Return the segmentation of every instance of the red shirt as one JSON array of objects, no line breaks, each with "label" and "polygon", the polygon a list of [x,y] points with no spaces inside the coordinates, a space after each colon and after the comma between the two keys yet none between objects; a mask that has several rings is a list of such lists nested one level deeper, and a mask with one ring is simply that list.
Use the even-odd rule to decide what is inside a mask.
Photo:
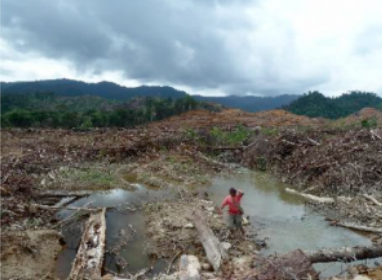
[{"label": "red shirt", "polygon": [[230,195],[229,195],[224,199],[222,203],[222,207],[225,207],[223,206],[228,205],[229,209],[228,213],[233,215],[240,214],[241,214],[239,207],[240,205],[240,201],[243,196],[243,193],[239,193],[234,197],[233,197]]}]

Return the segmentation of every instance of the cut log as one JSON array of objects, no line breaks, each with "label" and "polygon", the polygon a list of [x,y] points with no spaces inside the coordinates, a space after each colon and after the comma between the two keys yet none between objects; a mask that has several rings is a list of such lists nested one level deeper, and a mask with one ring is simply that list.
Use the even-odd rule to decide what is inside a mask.
[{"label": "cut log", "polygon": [[293,189],[287,188],[284,190],[288,193],[300,196],[310,201],[320,203],[331,204],[335,203],[335,199],[328,197],[319,197],[314,195],[301,193]]},{"label": "cut log", "polygon": [[370,232],[375,233],[382,233],[382,228],[377,228],[365,226],[349,223],[336,221],[332,221],[331,224],[331,225],[335,226],[339,226],[355,230],[360,231]]},{"label": "cut log", "polygon": [[358,260],[368,259],[382,257],[382,246],[372,246],[370,247],[344,247],[336,250],[330,249],[323,249],[318,251],[312,252],[304,252],[308,257],[312,263],[316,263],[339,262],[350,262]]},{"label": "cut log", "polygon": [[218,239],[214,234],[211,229],[207,224],[199,210],[195,210],[193,214],[193,222],[198,232],[199,237],[206,253],[208,260],[214,269],[215,271],[219,271],[222,265],[228,258],[228,256],[225,250],[222,246]]},{"label": "cut log", "polygon": [[87,222],[86,221],[84,232],[81,239],[81,242],[68,279],[73,280],[96,279],[101,278],[101,271],[103,264],[105,250],[106,230],[106,224],[105,217],[106,207],[101,212],[91,215]]}]

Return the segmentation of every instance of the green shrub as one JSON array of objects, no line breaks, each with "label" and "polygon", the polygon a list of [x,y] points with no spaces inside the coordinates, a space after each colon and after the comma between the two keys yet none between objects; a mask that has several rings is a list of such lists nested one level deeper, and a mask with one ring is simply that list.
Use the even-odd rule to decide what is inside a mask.
[{"label": "green shrub", "polygon": [[377,127],[377,120],[374,116],[373,118],[367,119],[361,121],[361,126],[364,128],[373,128]]},{"label": "green shrub", "polygon": [[230,132],[228,130],[227,132],[215,127],[210,130],[210,135],[214,138],[214,142],[217,144],[222,145],[228,145],[232,146],[241,144],[252,135],[252,132],[244,126],[240,125],[235,130]]}]

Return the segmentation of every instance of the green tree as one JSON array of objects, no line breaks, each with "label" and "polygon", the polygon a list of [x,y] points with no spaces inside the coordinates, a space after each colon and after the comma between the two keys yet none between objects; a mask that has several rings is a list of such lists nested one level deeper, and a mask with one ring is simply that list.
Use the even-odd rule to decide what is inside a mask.
[{"label": "green tree", "polygon": [[81,119],[78,113],[76,112],[67,112],[62,115],[61,123],[63,127],[70,128],[74,128],[79,126],[81,121]]},{"label": "green tree", "polygon": [[7,122],[13,126],[20,127],[31,127],[34,122],[34,120],[30,113],[28,111],[19,109],[16,109],[6,114],[5,117],[6,118],[5,122]]}]

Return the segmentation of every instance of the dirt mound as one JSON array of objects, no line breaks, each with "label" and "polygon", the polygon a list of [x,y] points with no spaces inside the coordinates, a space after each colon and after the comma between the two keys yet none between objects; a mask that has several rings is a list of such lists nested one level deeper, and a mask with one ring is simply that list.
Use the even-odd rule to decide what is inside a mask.
[{"label": "dirt mound", "polygon": [[382,116],[382,112],[379,111],[374,108],[368,108],[368,107],[361,110],[357,113],[354,115],[364,118],[369,118],[376,117],[381,118]]},{"label": "dirt mound", "polygon": [[359,111],[344,118],[338,120],[334,122],[334,124],[351,125],[359,125],[363,122],[361,121],[370,120],[375,120],[377,126],[378,125],[382,125],[382,112],[374,108],[368,108],[368,107]]}]

